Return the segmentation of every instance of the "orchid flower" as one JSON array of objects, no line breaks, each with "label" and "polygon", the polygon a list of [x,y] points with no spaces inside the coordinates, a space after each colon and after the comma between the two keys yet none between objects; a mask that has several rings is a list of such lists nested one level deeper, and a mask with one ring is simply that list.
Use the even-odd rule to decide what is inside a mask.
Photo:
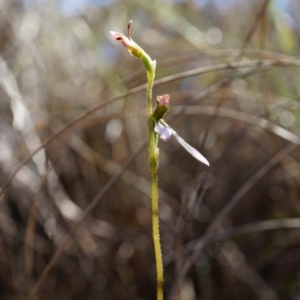
[{"label": "orchid flower", "polygon": [[156,65],[156,61],[151,59],[145,51],[138,45],[134,42],[131,36],[131,28],[132,20],[127,24],[127,29],[128,37],[118,32],[112,31],[110,31],[111,34],[113,39],[116,40],[121,41],[121,42],[126,48],[132,56],[139,58],[142,60],[148,72],[152,72],[154,73]]},{"label": "orchid flower", "polygon": [[179,136],[177,132],[170,127],[162,118],[169,108],[169,100],[170,96],[166,94],[166,95],[161,96],[157,96],[157,105],[153,113],[153,117],[155,122],[155,129],[154,127],[155,132],[159,135],[161,139],[165,141],[169,140],[173,135],[181,145],[188,152],[195,158],[199,161],[203,163],[208,166],[210,165],[207,159],[198,151],[193,147],[187,143],[184,139]]},{"label": "orchid flower", "polygon": [[121,42],[127,49],[130,53],[132,55],[136,57],[140,58],[143,51],[132,39],[131,34],[131,29],[132,19],[128,24],[127,28],[128,36],[128,37],[118,32],[112,31],[110,31],[111,34],[113,39],[116,40],[120,40]]}]

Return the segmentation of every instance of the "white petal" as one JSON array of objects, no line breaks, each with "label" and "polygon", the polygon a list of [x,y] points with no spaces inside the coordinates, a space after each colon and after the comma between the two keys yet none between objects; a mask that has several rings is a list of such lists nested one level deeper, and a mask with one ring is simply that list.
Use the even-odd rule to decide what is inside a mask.
[{"label": "white petal", "polygon": [[173,130],[173,135],[182,146],[195,158],[201,162],[208,166],[210,165],[208,161],[203,155],[190,145],[184,140]]},{"label": "white petal", "polygon": [[160,138],[164,140],[165,141],[169,140],[172,135],[174,131],[169,127],[164,126],[164,125],[159,122],[157,123],[156,123],[154,131],[159,134]]}]

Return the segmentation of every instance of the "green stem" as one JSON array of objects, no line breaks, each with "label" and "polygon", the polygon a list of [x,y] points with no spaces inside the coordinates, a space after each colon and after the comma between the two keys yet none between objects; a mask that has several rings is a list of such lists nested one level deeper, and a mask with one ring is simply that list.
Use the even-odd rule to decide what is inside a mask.
[{"label": "green stem", "polygon": [[158,168],[159,150],[156,142],[157,138],[154,129],[154,125],[152,107],[152,92],[153,82],[155,74],[155,65],[151,65],[151,69],[145,65],[147,69],[148,84],[147,85],[147,107],[148,129],[148,137],[149,157],[149,161],[151,176],[151,186],[152,208],[152,231],[156,264],[157,290],[157,300],[163,300],[163,268],[162,255],[160,241],[159,230],[158,197]]}]

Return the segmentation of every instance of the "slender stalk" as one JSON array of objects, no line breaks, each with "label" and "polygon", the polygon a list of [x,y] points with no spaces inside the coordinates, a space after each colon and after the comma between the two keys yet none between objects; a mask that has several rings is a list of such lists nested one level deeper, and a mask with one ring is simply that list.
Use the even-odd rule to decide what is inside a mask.
[{"label": "slender stalk", "polygon": [[151,174],[151,181],[152,203],[152,231],[154,246],[156,265],[157,287],[157,300],[163,300],[163,266],[161,249],[159,231],[159,227],[158,204],[158,198],[157,179],[158,179],[157,175],[157,171],[155,171],[155,172]]},{"label": "slender stalk", "polygon": [[147,107],[148,129],[148,144],[149,162],[151,175],[151,179],[152,217],[152,232],[154,247],[156,266],[157,288],[157,300],[163,300],[163,267],[161,247],[160,243],[159,228],[158,200],[158,170],[159,150],[157,147],[157,135],[154,130],[154,126],[152,106],[152,90],[155,73],[155,65],[152,65],[151,70],[147,69],[147,75],[148,79],[147,88]]},{"label": "slender stalk", "polygon": [[128,37],[127,37],[120,33],[112,31],[110,32],[114,40],[119,40],[126,47],[130,54],[142,60],[146,70],[147,70],[147,76],[148,80],[147,85],[147,110],[148,132],[148,144],[149,162],[151,177],[151,188],[152,210],[152,231],[156,264],[157,288],[157,300],[163,300],[163,267],[159,233],[158,197],[158,175],[157,171],[158,167],[158,158],[159,154],[158,143],[158,135],[155,131],[155,121],[153,117],[152,100],[152,91],[155,74],[156,64],[145,51],[132,40],[131,33],[131,28],[132,20],[127,25]]}]

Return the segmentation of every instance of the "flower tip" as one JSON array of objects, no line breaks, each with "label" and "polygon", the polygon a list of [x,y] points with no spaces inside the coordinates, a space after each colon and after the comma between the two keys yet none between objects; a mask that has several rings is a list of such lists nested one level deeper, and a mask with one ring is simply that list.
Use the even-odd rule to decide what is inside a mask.
[{"label": "flower tip", "polygon": [[202,161],[203,163],[209,167],[210,165],[210,164],[206,159]]},{"label": "flower tip", "polygon": [[120,38],[120,34],[114,31],[110,31],[110,33],[112,37],[114,40],[118,40]]},{"label": "flower tip", "polygon": [[133,20],[130,20],[127,26],[127,30],[129,39],[131,39],[131,27]]},{"label": "flower tip", "polygon": [[161,106],[167,106],[168,108],[169,104],[169,101],[170,95],[168,94],[163,94],[165,95],[157,96],[157,104]]}]

